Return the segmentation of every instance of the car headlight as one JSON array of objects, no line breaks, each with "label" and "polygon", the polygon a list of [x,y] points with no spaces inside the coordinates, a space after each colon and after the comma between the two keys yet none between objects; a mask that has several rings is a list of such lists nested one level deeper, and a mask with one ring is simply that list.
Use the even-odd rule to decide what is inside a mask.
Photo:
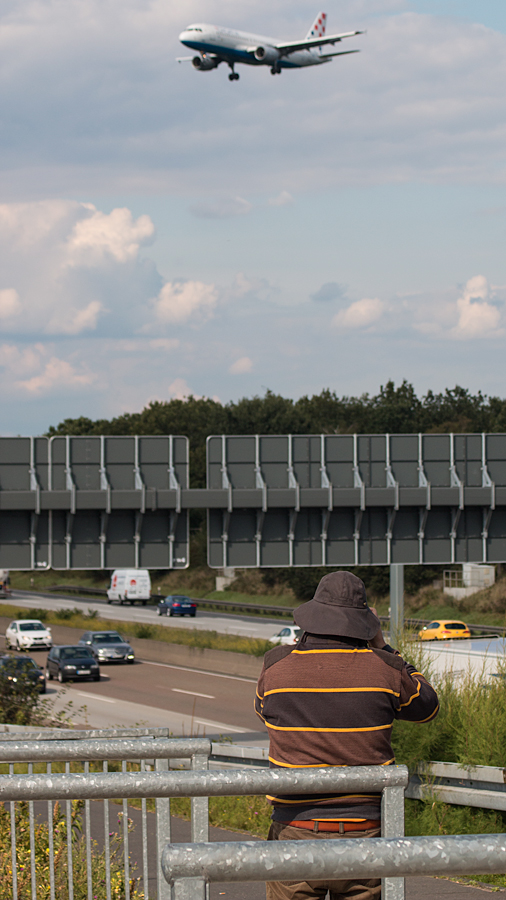
[{"label": "car headlight", "polygon": [[134,653],[129,653],[127,657],[129,659],[134,659]]},{"label": "car headlight", "polygon": [[76,666],[74,665],[65,665],[64,668],[70,670],[75,670],[76,668]]}]

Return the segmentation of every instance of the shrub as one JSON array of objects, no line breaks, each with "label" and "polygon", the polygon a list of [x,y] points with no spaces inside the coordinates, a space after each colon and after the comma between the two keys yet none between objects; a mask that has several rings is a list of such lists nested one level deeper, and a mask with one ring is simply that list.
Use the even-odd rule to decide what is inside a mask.
[{"label": "shrub", "polygon": [[10,657],[0,668],[0,718],[2,722],[20,725],[30,725],[34,718],[34,712],[39,702],[40,694],[37,684],[29,678],[26,669],[18,667],[16,657]]},{"label": "shrub", "polygon": [[134,633],[135,637],[142,639],[151,639],[156,633],[156,629],[154,626],[147,624],[139,624],[134,627]]},{"label": "shrub", "polygon": [[[31,860],[28,821],[28,804],[16,803],[16,817],[18,897],[23,898],[31,896]],[[68,900],[67,832],[65,819],[59,803],[55,802],[53,814],[55,892],[60,900]],[[86,848],[82,836],[82,819],[81,815],[82,801],[73,801],[72,806],[72,833],[74,900],[87,900]],[[11,858],[10,814],[2,803],[0,810],[0,897],[6,899],[13,897]],[[37,900],[47,900],[50,895],[48,871],[48,822],[35,823],[35,865],[37,889],[36,894]],[[113,900],[121,900],[125,895],[124,873],[122,863],[122,839],[118,833],[111,842],[111,883]],[[96,896],[105,896],[105,851],[98,852],[97,844],[93,841],[92,876]],[[138,890],[138,879],[134,877],[130,880],[130,900],[143,900],[144,894]]]},{"label": "shrub", "polygon": [[82,610],[76,607],[72,608],[63,608],[59,609],[54,612],[54,616],[58,619],[63,621],[67,621],[71,619],[76,615],[82,615]]},{"label": "shrub", "polygon": [[49,610],[40,608],[30,608],[22,610],[19,616],[20,619],[37,619],[41,621],[47,621],[49,614]]}]

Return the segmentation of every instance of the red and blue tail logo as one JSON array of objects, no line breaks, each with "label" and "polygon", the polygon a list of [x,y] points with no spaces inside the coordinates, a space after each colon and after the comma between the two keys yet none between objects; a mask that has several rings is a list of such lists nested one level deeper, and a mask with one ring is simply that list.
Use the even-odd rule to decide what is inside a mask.
[{"label": "red and blue tail logo", "polygon": [[311,28],[306,37],[306,39],[322,37],[325,35],[327,14],[321,11],[317,16]]}]

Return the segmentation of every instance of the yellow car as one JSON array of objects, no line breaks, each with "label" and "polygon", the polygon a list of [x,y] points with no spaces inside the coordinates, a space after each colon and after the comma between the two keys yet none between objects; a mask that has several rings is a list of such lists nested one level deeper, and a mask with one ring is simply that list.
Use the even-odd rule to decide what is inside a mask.
[{"label": "yellow car", "polygon": [[466,624],[461,621],[441,619],[437,621],[433,621],[422,629],[418,635],[421,640],[446,640],[454,638],[470,638],[471,634],[470,630]]}]

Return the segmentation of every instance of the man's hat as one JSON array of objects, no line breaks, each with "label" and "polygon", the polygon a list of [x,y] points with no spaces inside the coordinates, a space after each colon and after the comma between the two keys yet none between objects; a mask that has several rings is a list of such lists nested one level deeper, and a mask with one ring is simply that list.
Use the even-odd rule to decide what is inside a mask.
[{"label": "man's hat", "polygon": [[380,621],[367,605],[365,586],[361,579],[347,571],[336,571],[323,577],[318,586],[313,599],[294,610],[294,622],[305,631],[315,634],[325,634],[340,635],[367,641],[373,639],[380,627]]}]

